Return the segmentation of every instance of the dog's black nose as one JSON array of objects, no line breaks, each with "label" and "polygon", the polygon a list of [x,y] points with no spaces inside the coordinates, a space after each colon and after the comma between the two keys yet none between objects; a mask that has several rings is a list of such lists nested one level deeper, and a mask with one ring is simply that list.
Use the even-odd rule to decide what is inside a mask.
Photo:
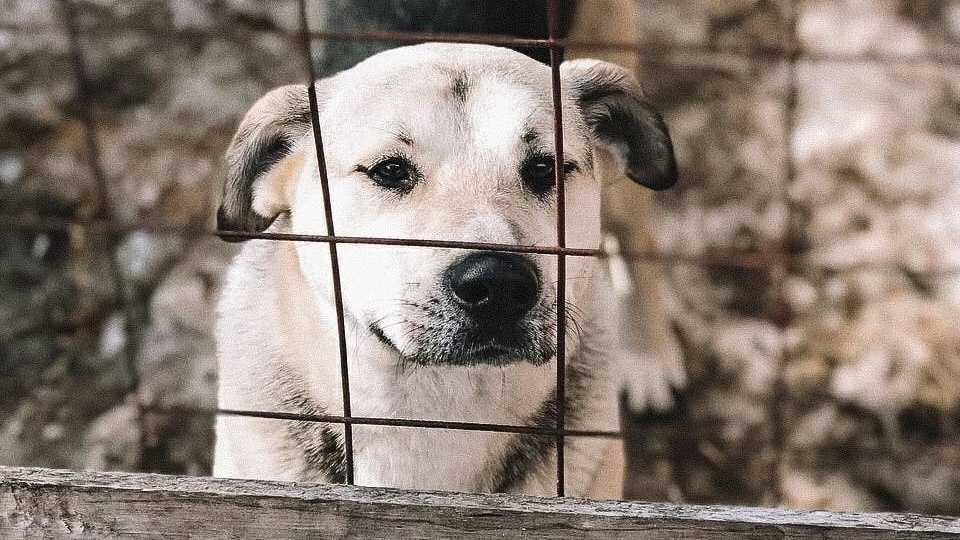
[{"label": "dog's black nose", "polygon": [[516,323],[535,305],[539,295],[539,281],[535,266],[529,259],[516,254],[492,253],[475,253],[457,261],[446,270],[445,279],[455,301],[482,326],[502,327]]}]

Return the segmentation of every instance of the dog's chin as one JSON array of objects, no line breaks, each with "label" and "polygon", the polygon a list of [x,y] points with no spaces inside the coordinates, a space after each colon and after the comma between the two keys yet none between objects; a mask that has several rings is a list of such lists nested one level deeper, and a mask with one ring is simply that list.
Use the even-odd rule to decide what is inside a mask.
[{"label": "dog's chin", "polygon": [[380,342],[394,351],[402,363],[435,366],[476,366],[480,365],[499,366],[523,363],[542,365],[550,361],[556,353],[548,339],[540,340],[524,335],[518,331],[495,336],[483,336],[469,329],[464,329],[442,340],[417,340],[413,352],[401,350],[377,325],[371,325],[370,329]]},{"label": "dog's chin", "polygon": [[533,343],[529,343],[522,345],[502,344],[496,338],[484,341],[472,341],[466,340],[460,343],[455,347],[447,347],[446,350],[441,350],[436,354],[426,356],[419,363],[455,365],[482,365],[501,366],[522,363],[541,365],[547,363],[554,355],[549,351],[535,347]]}]

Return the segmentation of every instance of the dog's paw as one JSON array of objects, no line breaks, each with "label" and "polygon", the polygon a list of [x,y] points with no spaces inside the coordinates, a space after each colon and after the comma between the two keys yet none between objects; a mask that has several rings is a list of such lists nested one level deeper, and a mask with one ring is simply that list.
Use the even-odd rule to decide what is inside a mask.
[{"label": "dog's paw", "polygon": [[687,380],[682,361],[678,358],[669,359],[656,354],[640,354],[624,351],[620,356],[621,363],[622,387],[627,406],[634,413],[650,412],[659,413],[667,413],[673,410],[677,403],[677,397],[686,386]]}]

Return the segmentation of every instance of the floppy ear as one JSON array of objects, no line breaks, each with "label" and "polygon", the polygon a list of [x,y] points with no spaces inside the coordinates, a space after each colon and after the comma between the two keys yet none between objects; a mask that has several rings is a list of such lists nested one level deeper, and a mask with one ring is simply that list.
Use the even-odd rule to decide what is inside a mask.
[{"label": "floppy ear", "polygon": [[280,164],[293,150],[296,143],[310,129],[311,121],[306,85],[289,85],[272,90],[253,105],[244,118],[226,153],[227,173],[222,189],[221,203],[217,213],[217,229],[246,232],[260,232],[266,229],[280,213],[289,208],[284,185],[296,171],[284,167]]},{"label": "floppy ear", "polygon": [[560,67],[562,80],[570,89],[596,144],[611,152],[626,175],[635,182],[655,190],[661,190],[673,186],[677,179],[677,169],[672,145],[668,130],[659,113],[644,99],[639,83],[628,71],[614,64],[597,60],[582,59],[565,62]]}]

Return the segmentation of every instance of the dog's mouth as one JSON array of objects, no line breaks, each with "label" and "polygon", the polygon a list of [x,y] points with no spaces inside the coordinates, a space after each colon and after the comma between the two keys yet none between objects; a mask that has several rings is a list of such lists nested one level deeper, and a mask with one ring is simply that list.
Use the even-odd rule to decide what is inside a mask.
[{"label": "dog's mouth", "polygon": [[457,258],[439,274],[431,294],[416,301],[404,300],[401,314],[404,323],[391,325],[389,333],[377,324],[369,325],[370,330],[383,344],[396,352],[402,364],[465,366],[469,365],[488,365],[499,366],[523,362],[539,365],[549,362],[555,354],[556,327],[554,314],[549,308],[555,301],[550,293],[544,291],[541,273],[533,260],[520,254],[475,252]]},{"label": "dog's mouth", "polygon": [[480,365],[500,366],[518,363],[545,364],[554,356],[555,350],[550,337],[540,332],[531,332],[532,328],[520,325],[516,328],[502,329],[492,334],[479,328],[465,325],[452,332],[422,332],[415,336],[409,347],[401,348],[376,324],[371,324],[368,329],[383,344],[394,351],[403,364],[463,366]]}]

